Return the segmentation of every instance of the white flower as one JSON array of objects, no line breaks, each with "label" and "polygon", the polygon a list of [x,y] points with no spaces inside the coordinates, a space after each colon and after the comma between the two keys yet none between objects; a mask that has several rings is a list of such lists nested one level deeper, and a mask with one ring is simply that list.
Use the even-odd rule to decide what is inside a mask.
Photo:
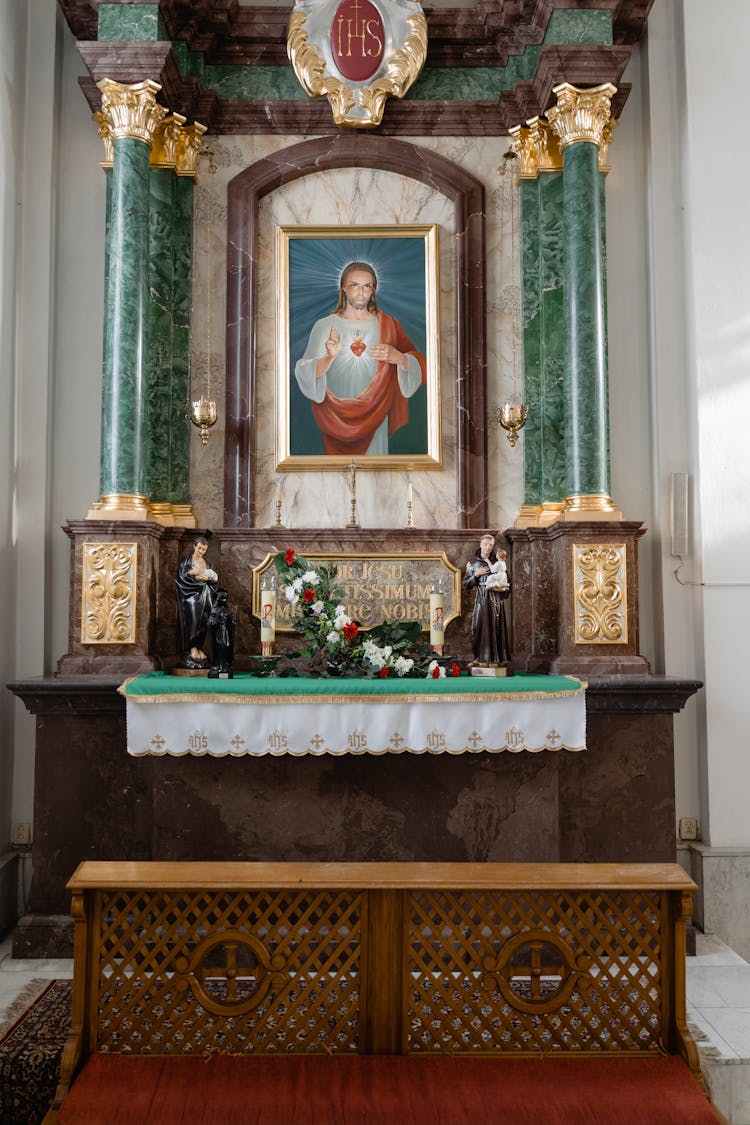
[{"label": "white flower", "polygon": [[394,662],[393,666],[398,676],[405,676],[413,667],[414,663],[413,659],[401,656],[398,656]]},{"label": "white flower", "polygon": [[299,601],[298,593],[294,589],[292,585],[287,585],[285,588],[285,594],[286,598],[291,604],[296,605]]},{"label": "white flower", "polygon": [[317,571],[313,570],[308,570],[301,577],[301,581],[305,584],[312,586],[319,585],[320,579]]},{"label": "white flower", "polygon": [[311,607],[310,607],[312,611],[316,616],[320,616],[322,614],[325,607],[324,602],[319,600],[312,603]]},{"label": "white flower", "polygon": [[332,646],[335,646],[339,644],[341,637],[339,632],[332,630],[327,634],[326,639],[327,643]]},{"label": "white flower", "polygon": [[292,589],[294,590],[296,594],[300,593],[304,584],[302,577],[298,577],[293,580],[291,584]]},{"label": "white flower", "polygon": [[343,628],[343,626],[351,623],[352,619],[348,616],[345,608],[341,605],[337,605],[335,613],[335,624],[337,628]]}]

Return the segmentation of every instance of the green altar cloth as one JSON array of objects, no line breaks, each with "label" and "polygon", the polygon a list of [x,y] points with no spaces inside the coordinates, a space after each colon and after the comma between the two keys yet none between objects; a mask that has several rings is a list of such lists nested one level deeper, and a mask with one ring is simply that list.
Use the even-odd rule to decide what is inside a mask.
[{"label": "green altar cloth", "polygon": [[208,701],[208,697],[219,696],[228,702],[232,696],[239,702],[266,697],[449,696],[488,696],[499,695],[529,699],[539,695],[550,698],[559,695],[569,695],[584,691],[585,684],[569,676],[522,673],[507,677],[388,678],[384,679],[331,678],[259,677],[244,673],[235,674],[233,679],[209,679],[205,677],[184,677],[162,672],[153,672],[128,679],[120,689],[127,699],[140,702],[153,698],[163,702],[191,697]]}]

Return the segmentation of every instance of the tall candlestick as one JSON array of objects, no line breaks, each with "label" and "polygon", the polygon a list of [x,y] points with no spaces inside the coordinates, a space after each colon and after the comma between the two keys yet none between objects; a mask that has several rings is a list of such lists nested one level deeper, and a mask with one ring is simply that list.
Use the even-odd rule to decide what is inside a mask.
[{"label": "tall candlestick", "polygon": [[350,519],[345,526],[348,528],[359,528],[359,523],[357,515],[356,480],[356,463],[353,459],[350,466],[350,481],[349,485],[351,496],[351,512]]}]

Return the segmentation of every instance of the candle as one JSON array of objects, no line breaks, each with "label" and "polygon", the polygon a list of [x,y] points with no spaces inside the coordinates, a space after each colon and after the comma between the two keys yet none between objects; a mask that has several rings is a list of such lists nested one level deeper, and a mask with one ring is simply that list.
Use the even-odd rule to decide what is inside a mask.
[{"label": "candle", "polygon": [[409,505],[413,505],[413,486],[411,482],[408,485],[408,492],[407,496]]},{"label": "candle", "polygon": [[276,593],[275,589],[261,589],[260,606],[261,627],[260,631],[261,641],[261,655],[271,655],[275,639]]},{"label": "candle", "polygon": [[430,623],[430,648],[441,656],[444,649],[444,596],[441,592],[433,591],[430,595],[429,603]]}]

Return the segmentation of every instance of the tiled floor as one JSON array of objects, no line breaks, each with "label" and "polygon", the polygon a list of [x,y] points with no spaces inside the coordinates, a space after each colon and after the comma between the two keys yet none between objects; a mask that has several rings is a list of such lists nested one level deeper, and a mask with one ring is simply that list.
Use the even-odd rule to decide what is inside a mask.
[{"label": "tiled floor", "polygon": [[698,934],[697,957],[687,959],[687,978],[688,1020],[700,1050],[703,1073],[717,1109],[734,1125],[750,1125],[750,964],[716,938]]},{"label": "tiled floor", "polygon": [[[750,1125],[750,965],[716,938],[698,934],[697,956],[687,960],[688,1019],[699,1046],[704,1074],[716,1106],[732,1125]],[[11,938],[6,938],[0,945],[0,1026],[5,1019],[8,1010],[32,978],[58,979],[72,976],[72,960],[14,960],[11,956]]]}]

